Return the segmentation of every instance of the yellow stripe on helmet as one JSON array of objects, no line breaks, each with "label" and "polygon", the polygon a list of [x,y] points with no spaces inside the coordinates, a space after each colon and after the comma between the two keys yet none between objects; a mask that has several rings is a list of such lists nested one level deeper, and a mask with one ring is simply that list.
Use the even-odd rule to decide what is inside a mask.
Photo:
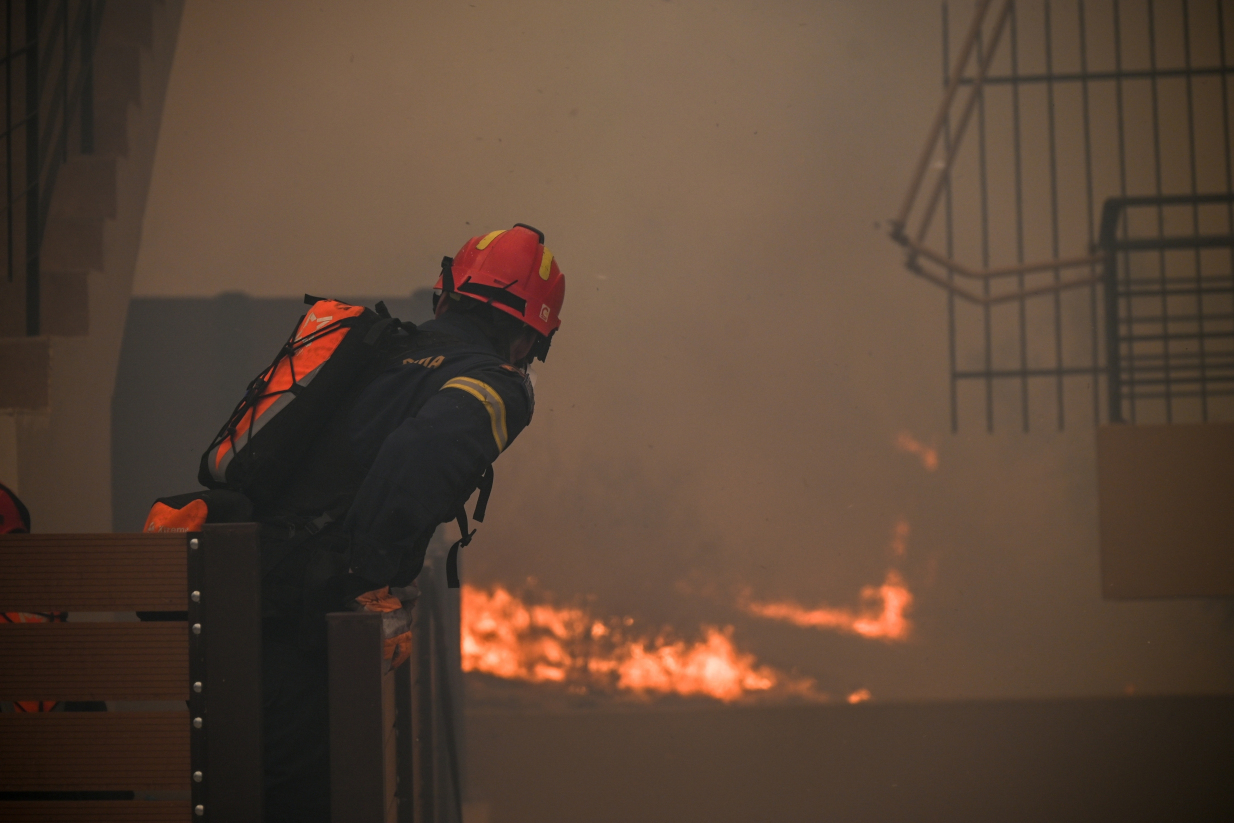
[{"label": "yellow stripe on helmet", "polygon": [[499,236],[504,233],[505,230],[497,230],[489,233],[482,238],[476,246],[477,250],[483,250],[488,246]]},{"label": "yellow stripe on helmet", "polygon": [[551,251],[545,246],[539,270],[539,275],[542,280],[548,280],[550,274],[553,255]]}]

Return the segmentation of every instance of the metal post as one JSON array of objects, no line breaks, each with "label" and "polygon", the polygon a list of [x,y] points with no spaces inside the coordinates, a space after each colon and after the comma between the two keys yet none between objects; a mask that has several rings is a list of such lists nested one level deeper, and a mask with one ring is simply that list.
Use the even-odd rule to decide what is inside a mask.
[{"label": "metal post", "polygon": [[190,707],[193,780],[191,786],[195,820],[235,823],[261,823],[263,812],[263,776],[261,658],[261,591],[257,525],[251,524],[207,525],[201,535],[189,535],[189,577]]},{"label": "metal post", "polygon": [[329,678],[331,820],[340,823],[383,823],[386,819],[384,804],[385,792],[382,649],[382,616],[375,612],[338,612],[327,615]]},{"label": "metal post", "polygon": [[1122,404],[1121,360],[1119,325],[1118,276],[1117,254],[1114,245],[1118,222],[1123,212],[1120,202],[1110,198],[1103,205],[1100,240],[1105,256],[1104,273],[1104,285],[1107,384],[1110,424],[1123,423]]},{"label": "metal post", "polygon": [[434,589],[430,582],[421,586],[421,593],[414,611],[413,639],[411,664],[413,726],[414,730],[413,760],[414,768],[414,820],[429,823],[436,820],[436,780],[434,771],[435,729],[433,658]]},{"label": "metal post", "polygon": [[27,112],[26,143],[26,331],[28,336],[37,336],[40,332],[40,263],[41,230],[39,132],[40,85],[39,80],[39,17],[37,0],[26,0],[26,106]]},{"label": "metal post", "polygon": [[395,694],[396,714],[395,719],[397,771],[398,823],[414,823],[414,787],[415,783],[414,762],[414,729],[412,708],[413,690],[412,664],[409,660],[395,670]]},{"label": "metal post", "polygon": [[84,4],[81,40],[81,60],[83,76],[80,106],[81,134],[81,153],[92,154],[94,150],[93,66],[94,32],[94,0],[87,0]]},{"label": "metal post", "polygon": [[62,46],[62,80],[64,88],[64,94],[62,102],[62,135],[60,156],[63,163],[68,161],[68,134],[70,119],[70,92],[71,88],[70,77],[71,62],[69,5],[68,0],[61,0],[61,15],[63,19]]}]

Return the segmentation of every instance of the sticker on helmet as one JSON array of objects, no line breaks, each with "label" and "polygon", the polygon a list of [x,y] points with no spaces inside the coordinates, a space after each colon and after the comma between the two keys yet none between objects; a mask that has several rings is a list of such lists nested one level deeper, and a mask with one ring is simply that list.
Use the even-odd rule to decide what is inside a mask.
[{"label": "sticker on helmet", "polygon": [[499,236],[504,233],[505,230],[496,230],[485,235],[478,243],[476,247],[477,250],[484,250]]},{"label": "sticker on helmet", "polygon": [[546,322],[549,320],[550,312],[550,307],[546,304],[542,304],[539,314],[541,320]]}]

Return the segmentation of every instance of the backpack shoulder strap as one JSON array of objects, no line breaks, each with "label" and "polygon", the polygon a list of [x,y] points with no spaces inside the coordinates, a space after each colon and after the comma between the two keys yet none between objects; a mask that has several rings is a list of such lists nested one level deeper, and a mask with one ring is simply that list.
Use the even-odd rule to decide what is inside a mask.
[{"label": "backpack shoulder strap", "polygon": [[[460,584],[458,569],[458,549],[468,546],[476,532],[475,528],[470,530],[465,509],[461,505],[456,518],[460,531],[460,539],[453,544],[448,552],[446,568],[447,582],[449,588],[459,588]],[[480,494],[473,512],[473,516],[476,522],[482,522],[484,518],[493,483],[493,469],[491,463],[485,470],[479,482],[478,487]]]}]

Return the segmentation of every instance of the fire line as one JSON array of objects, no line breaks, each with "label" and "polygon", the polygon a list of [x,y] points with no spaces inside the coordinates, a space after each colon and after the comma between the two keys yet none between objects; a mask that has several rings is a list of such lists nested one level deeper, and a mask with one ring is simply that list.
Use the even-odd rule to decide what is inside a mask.
[{"label": "fire line", "polygon": [[766,695],[789,695],[818,700],[827,697],[814,691],[814,680],[795,676],[758,663],[754,655],[738,650],[733,640],[733,627],[702,626],[703,639],[690,642],[663,635],[627,637],[628,619],[598,620],[581,608],[527,603],[500,584],[488,589],[464,585],[461,596],[462,670],[529,682],[562,684],[575,692],[624,692],[646,696],[659,695],[703,696],[726,702]]},{"label": "fire line", "polygon": [[863,608],[859,611],[824,606],[808,609],[791,600],[771,602],[752,601],[746,596],[740,599],[738,604],[745,612],[764,618],[782,621],[805,628],[837,631],[890,642],[907,640],[911,633],[912,625],[905,615],[913,603],[913,596],[896,570],[890,569],[880,586],[865,586],[861,593]]}]

